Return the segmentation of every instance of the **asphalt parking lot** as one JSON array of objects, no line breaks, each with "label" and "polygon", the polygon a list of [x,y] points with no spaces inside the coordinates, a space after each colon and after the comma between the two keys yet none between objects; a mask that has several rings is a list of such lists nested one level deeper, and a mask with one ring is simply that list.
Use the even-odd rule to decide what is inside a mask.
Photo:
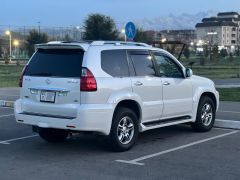
[{"label": "asphalt parking lot", "polygon": [[[114,153],[109,151],[103,138],[92,135],[77,134],[70,138],[66,142],[52,144],[44,141],[31,131],[31,127],[17,124],[14,119],[12,108],[0,108],[0,180],[37,179],[67,179],[71,180],[80,179],[185,179],[239,179],[240,175],[240,159],[240,130],[215,128],[211,132],[205,133],[196,133],[187,125],[176,126],[149,131],[141,134],[135,147],[131,151],[120,153]],[[240,120],[239,103],[222,102],[217,118],[224,119]],[[12,90],[9,97],[14,100],[13,95],[18,91]]]},{"label": "asphalt parking lot", "polygon": [[76,177],[81,177],[80,179],[158,179],[202,179],[208,177],[212,179],[239,179],[240,173],[239,169],[240,163],[238,157],[240,157],[240,133],[238,130],[220,129],[215,128],[211,132],[205,133],[199,133],[193,132],[189,126],[177,126],[149,131],[140,135],[137,145],[132,150],[122,153],[117,153],[109,152],[102,138],[91,135],[75,135],[63,143],[59,143],[53,144],[45,142],[32,132],[30,127],[16,124],[12,114],[13,110],[10,108],[0,108],[0,167],[1,179],[5,180],[12,179],[76,179]]}]

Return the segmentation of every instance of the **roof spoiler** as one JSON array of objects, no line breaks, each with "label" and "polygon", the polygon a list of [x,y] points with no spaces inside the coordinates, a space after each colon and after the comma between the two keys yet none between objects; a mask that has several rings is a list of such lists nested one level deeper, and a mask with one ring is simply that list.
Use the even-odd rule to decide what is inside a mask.
[{"label": "roof spoiler", "polygon": [[48,43],[40,44],[36,44],[35,47],[35,51],[39,49],[80,49],[84,50],[86,49],[83,45],[77,44],[64,43],[58,42],[50,42]]}]

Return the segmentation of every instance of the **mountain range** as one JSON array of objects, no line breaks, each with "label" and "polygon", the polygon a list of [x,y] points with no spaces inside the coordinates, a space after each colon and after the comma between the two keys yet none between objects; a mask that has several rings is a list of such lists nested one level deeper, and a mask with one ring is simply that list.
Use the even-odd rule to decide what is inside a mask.
[{"label": "mountain range", "polygon": [[195,14],[189,14],[185,13],[178,15],[170,14],[167,16],[161,16],[151,19],[150,18],[138,19],[134,21],[138,27],[140,27],[144,29],[145,30],[173,30],[190,29],[194,29],[196,24],[202,20],[203,18],[208,17],[216,16],[218,12],[214,11],[207,11],[205,12],[199,12]]}]

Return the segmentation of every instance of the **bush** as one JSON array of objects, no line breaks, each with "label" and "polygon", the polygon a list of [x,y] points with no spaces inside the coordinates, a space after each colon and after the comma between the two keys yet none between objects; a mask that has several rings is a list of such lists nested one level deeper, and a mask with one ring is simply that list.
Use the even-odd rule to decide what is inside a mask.
[{"label": "bush", "polygon": [[226,49],[221,49],[220,54],[221,57],[226,57],[228,54]]}]

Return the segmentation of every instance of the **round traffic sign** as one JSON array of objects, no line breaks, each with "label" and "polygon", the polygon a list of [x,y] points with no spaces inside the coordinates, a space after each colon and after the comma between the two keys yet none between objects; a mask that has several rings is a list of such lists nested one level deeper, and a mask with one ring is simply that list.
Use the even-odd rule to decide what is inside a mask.
[{"label": "round traffic sign", "polygon": [[135,37],[136,33],[136,28],[133,22],[128,22],[125,27],[125,34],[128,39],[133,39]]}]

